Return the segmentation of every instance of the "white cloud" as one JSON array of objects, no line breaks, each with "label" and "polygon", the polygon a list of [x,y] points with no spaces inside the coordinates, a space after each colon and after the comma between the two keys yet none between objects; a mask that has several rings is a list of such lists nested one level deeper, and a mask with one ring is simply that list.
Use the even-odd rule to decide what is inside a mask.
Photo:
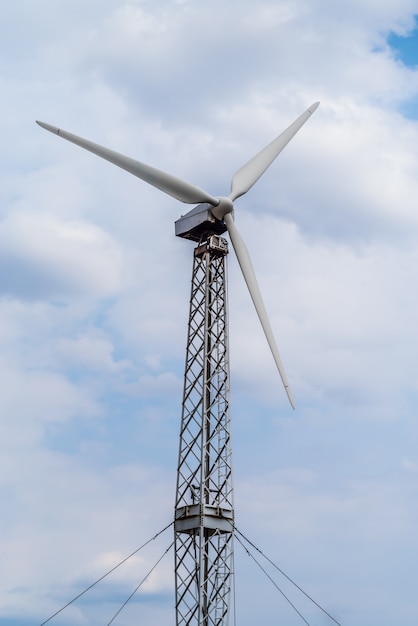
[{"label": "white cloud", "polygon": [[123,257],[118,247],[107,234],[95,225],[79,221],[59,221],[55,216],[39,214],[33,215],[17,213],[7,217],[0,226],[0,241],[2,261],[2,271],[0,288],[3,295],[32,299],[43,298],[65,298],[69,295],[88,295],[92,297],[107,297],[112,295],[122,287]]}]

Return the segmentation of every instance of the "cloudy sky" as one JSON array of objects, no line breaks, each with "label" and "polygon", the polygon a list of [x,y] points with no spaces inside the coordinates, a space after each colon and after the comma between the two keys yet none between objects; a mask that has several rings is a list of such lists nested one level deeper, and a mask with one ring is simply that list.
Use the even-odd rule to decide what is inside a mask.
[{"label": "cloudy sky", "polygon": [[[233,254],[228,258],[236,526],[342,624],[353,626],[415,626],[418,622],[417,587],[418,525],[418,65],[418,0],[17,0],[0,7],[0,197],[0,625],[37,626],[84,588],[167,525],[172,519],[191,265],[193,244],[175,238],[173,222],[185,211],[185,206],[115,167],[40,129],[35,119],[54,124],[189,180],[215,195],[228,194],[231,174],[318,99],[321,107],[253,189],[236,203],[236,222],[250,250],[297,405],[296,412],[290,409]],[[66,626],[106,624],[173,539],[169,529],[110,579],[50,622]],[[238,545],[236,549],[236,621],[241,626],[303,623]],[[173,554],[169,553],[138,596],[113,623],[173,625]],[[276,576],[276,580],[312,626],[332,623],[325,616]]]}]

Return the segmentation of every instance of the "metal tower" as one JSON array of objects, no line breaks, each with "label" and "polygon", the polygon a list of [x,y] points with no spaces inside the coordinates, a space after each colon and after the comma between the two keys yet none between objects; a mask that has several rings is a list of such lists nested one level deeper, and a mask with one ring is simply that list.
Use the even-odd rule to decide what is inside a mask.
[{"label": "metal tower", "polygon": [[203,239],[194,251],[184,385],[175,507],[175,566],[176,588],[176,626],[225,626],[228,622],[233,556],[233,526],[234,522],[229,401],[229,366],[227,325],[227,302],[225,266],[228,249],[227,241],[218,235],[212,234]]}]

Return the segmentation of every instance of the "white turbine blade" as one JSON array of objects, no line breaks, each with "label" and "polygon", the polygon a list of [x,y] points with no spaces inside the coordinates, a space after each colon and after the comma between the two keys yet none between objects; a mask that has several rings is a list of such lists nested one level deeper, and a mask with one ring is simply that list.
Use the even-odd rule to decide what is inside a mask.
[{"label": "white turbine blade", "polygon": [[282,381],[288,398],[293,409],[295,406],[292,394],[284,369],[278,350],[257,281],[247,248],[236,227],[231,213],[228,213],[223,217],[228,230],[232,244],[252,299],[263,329]]},{"label": "white turbine blade", "polygon": [[195,204],[206,202],[214,206],[218,205],[219,201],[197,186],[150,166],[135,160],[131,158],[65,131],[45,123],[37,121],[40,126],[116,165],[141,179],[171,196],[185,203]]},{"label": "white turbine blade", "polygon": [[236,172],[233,177],[231,184],[231,191],[228,197],[233,201],[247,192],[263,174],[283,149],[319,106],[319,101],[312,105],[275,139]]}]

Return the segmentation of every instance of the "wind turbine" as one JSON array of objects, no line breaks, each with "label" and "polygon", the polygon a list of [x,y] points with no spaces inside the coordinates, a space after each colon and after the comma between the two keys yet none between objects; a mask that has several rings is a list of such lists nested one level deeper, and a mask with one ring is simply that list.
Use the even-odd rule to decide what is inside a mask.
[{"label": "wind turbine", "polygon": [[319,106],[317,101],[294,121],[291,125],[244,165],[233,175],[229,196],[214,197],[199,187],[167,173],[51,125],[37,121],[41,127],[107,160],[184,203],[197,205],[175,222],[175,234],[198,243],[194,251],[182,409],[174,523],[175,535],[176,626],[226,626],[228,622],[233,560],[233,543],[234,521],[229,404],[229,359],[225,259],[228,252],[228,243],[221,235],[227,231],[290,403],[295,408],[294,401],[265,308],[247,248],[234,222],[234,201],[249,191],[283,149]]}]

